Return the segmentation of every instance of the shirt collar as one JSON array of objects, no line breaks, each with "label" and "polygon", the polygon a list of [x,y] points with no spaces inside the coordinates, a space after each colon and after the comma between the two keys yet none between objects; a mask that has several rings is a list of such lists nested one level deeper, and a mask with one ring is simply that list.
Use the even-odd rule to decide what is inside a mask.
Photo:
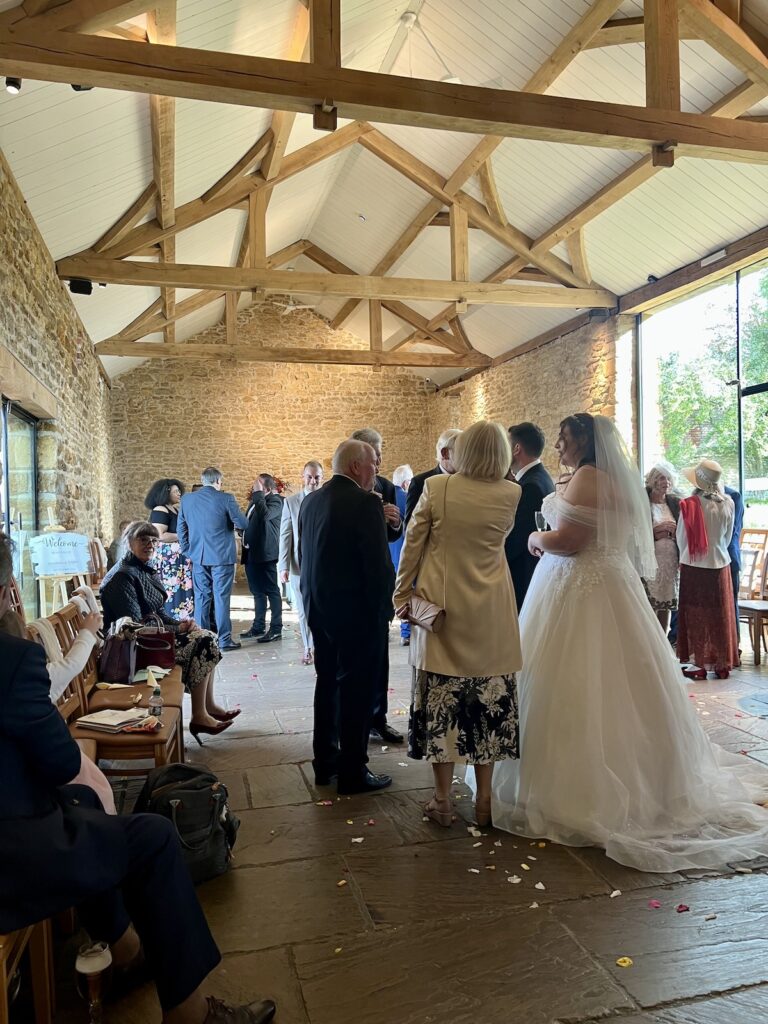
[{"label": "shirt collar", "polygon": [[537,465],[541,465],[541,459],[537,458],[524,466],[519,470],[515,472],[515,479],[519,482],[526,472]]}]

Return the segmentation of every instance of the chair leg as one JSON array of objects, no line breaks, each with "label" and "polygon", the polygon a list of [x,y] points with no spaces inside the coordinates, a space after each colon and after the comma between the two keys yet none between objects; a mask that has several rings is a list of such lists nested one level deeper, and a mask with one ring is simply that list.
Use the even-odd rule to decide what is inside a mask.
[{"label": "chair leg", "polygon": [[753,640],[754,659],[756,667],[761,664],[761,650],[763,627],[763,618],[760,613],[756,613],[753,619],[754,636]]},{"label": "chair leg", "polygon": [[35,925],[29,943],[29,950],[31,971],[35,1024],[52,1024],[54,1009],[54,994],[51,928],[50,920],[45,920]]},{"label": "chair leg", "polygon": [[9,1024],[10,1016],[10,1012],[8,1002],[8,986],[10,981],[7,970],[7,961],[0,957],[0,1024]]}]

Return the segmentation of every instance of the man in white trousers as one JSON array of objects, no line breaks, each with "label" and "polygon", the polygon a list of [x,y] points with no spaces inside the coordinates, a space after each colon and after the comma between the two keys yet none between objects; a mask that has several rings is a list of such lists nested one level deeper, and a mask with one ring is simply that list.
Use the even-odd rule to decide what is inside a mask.
[{"label": "man in white trousers", "polygon": [[302,664],[309,665],[313,663],[314,654],[312,637],[306,619],[300,587],[300,567],[298,561],[299,539],[298,529],[299,511],[306,496],[319,489],[323,480],[323,467],[318,461],[310,461],[305,466],[302,473],[303,485],[302,489],[284,500],[280,528],[278,569],[280,581],[284,583],[290,582],[294,605],[297,612],[304,649]]}]

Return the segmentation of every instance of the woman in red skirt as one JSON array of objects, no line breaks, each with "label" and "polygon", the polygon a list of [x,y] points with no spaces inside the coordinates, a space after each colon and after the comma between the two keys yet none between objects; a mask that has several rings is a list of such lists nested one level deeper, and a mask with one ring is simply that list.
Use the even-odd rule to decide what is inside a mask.
[{"label": "woman in red skirt", "polygon": [[681,663],[692,663],[697,667],[682,670],[688,678],[703,679],[711,669],[720,680],[727,678],[732,667],[738,664],[738,638],[728,550],[734,523],[734,506],[731,498],[725,495],[721,481],[722,470],[719,464],[704,458],[694,467],[684,470],[683,474],[695,487],[693,495],[681,502],[677,533],[681,567],[677,651]]}]

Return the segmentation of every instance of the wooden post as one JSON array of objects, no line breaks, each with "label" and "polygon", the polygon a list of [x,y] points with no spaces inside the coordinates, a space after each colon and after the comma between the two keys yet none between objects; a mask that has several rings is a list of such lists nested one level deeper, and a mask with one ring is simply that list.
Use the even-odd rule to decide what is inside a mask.
[{"label": "wooden post", "polygon": [[455,204],[450,207],[451,274],[453,280],[468,281],[470,276],[469,271],[468,226],[468,214],[464,207]]},{"label": "wooden post", "polygon": [[680,71],[678,5],[677,0],[645,0],[645,48],[646,104],[650,109],[680,110]]},{"label": "wooden post", "polygon": [[310,62],[328,68],[341,68],[341,60],[340,0],[310,0]]},{"label": "wooden post", "polygon": [[249,238],[248,248],[249,264],[253,269],[265,269],[267,264],[266,241],[266,215],[269,196],[272,188],[262,188],[251,193],[249,197],[249,220],[248,224]]}]

